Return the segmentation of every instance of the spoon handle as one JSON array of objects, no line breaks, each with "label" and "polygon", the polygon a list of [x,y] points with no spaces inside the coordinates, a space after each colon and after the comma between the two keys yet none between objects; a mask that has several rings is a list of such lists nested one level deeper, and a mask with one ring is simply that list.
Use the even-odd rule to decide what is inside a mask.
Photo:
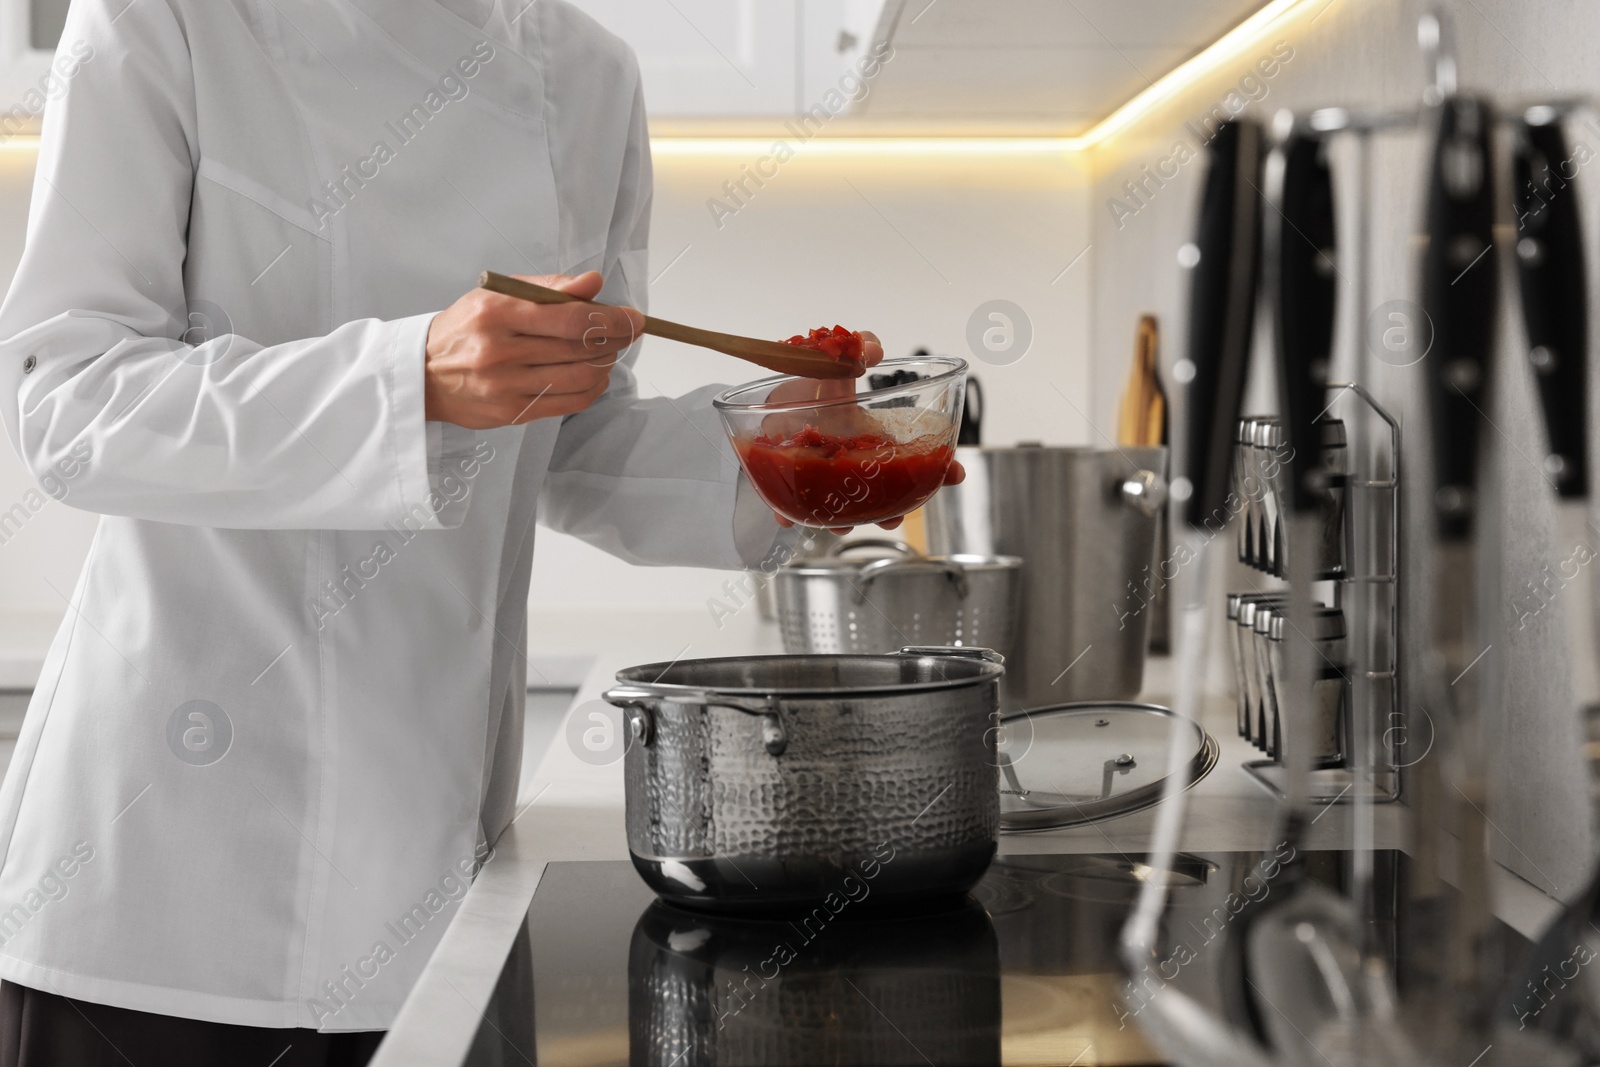
[{"label": "spoon handle", "polygon": [[[823,354],[783,343],[705,330],[646,315],[643,330],[645,334],[709,349],[742,359],[781,373],[813,378],[842,379],[859,377],[866,369],[858,364],[834,360]],[[586,303],[599,307],[605,305],[507,275],[486,271],[479,277],[480,288],[518,299],[540,304]]]}]

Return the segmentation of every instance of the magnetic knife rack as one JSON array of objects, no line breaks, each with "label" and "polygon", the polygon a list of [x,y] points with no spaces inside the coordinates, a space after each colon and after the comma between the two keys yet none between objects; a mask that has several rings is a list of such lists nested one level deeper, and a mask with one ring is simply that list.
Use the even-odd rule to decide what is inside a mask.
[{"label": "magnetic knife rack", "polygon": [[[1400,799],[1401,770],[1421,757],[1426,738],[1411,744],[1402,710],[1400,677],[1401,429],[1398,422],[1365,388],[1353,382],[1331,383],[1327,414],[1352,394],[1367,408],[1361,420],[1345,419],[1346,428],[1355,430],[1350,439],[1351,470],[1347,481],[1344,514],[1345,567],[1339,577],[1331,578],[1333,606],[1345,613],[1347,632],[1347,698],[1341,728],[1343,749],[1339,761],[1312,769],[1310,798],[1314,803],[1333,804],[1362,799],[1385,804]],[[1284,799],[1284,766],[1276,759],[1245,762],[1244,771],[1279,799]],[[1378,445],[1384,435],[1371,431],[1377,419],[1387,428],[1387,455]],[[1363,785],[1362,764],[1371,762],[1370,779]],[[1310,699],[1309,694],[1295,694],[1295,699]]]}]

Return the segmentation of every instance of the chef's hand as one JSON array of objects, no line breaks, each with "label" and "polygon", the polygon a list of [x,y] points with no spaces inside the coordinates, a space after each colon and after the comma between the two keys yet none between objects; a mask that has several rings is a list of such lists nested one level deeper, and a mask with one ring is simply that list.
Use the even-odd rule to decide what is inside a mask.
[{"label": "chef's hand", "polygon": [[[798,378],[774,388],[767,398],[768,403],[799,403],[848,399],[856,394],[856,379],[812,379]],[[786,434],[802,428],[807,420],[834,418],[847,421],[852,425],[860,418],[871,418],[868,414],[856,405],[841,405],[837,408],[800,416],[800,425],[789,431],[779,426],[763,426],[766,432],[782,431]],[[860,335],[863,341],[862,364],[869,369],[882,361],[885,353],[880,341],[874,333],[861,330]],[[843,436],[853,435],[846,426],[827,425],[817,427],[828,433],[844,430]],[[770,424],[774,419],[795,418],[779,414],[770,417],[765,421]],[[876,421],[872,420],[872,426],[877,427]]]},{"label": "chef's hand", "polygon": [[[848,437],[882,431],[881,423],[868,411],[854,404],[836,406],[798,416],[775,413],[763,421],[763,432],[787,437],[802,429],[809,422],[827,434]],[[779,403],[847,399],[856,395],[855,379],[814,380],[800,379],[780,385],[769,394],[768,402]],[[862,330],[864,366],[871,368],[883,360],[885,351],[875,334]],[[943,485],[958,485],[965,479],[965,470],[959,462],[951,462]],[[877,524],[884,529],[896,529],[904,520],[897,518]],[[793,523],[780,515],[774,515],[781,527],[792,527]],[[832,532],[842,535],[850,532],[851,527],[833,528]]]},{"label": "chef's hand", "polygon": [[[605,392],[616,357],[637,340],[643,330],[643,314],[633,308],[578,304],[540,305],[475,288],[432,320],[427,338],[425,372],[425,419],[449,422],[471,429],[484,430],[573,414],[589,407]],[[604,281],[597,271],[574,277],[523,277],[527,280],[589,300],[598,296]]]},{"label": "chef's hand", "polygon": [[[762,433],[780,438],[791,436],[810,425],[827,434],[844,438],[882,432],[882,425],[872,413],[855,404],[839,404],[835,406],[795,412],[773,412],[762,420]],[[848,400],[856,395],[856,379],[814,379],[798,378],[775,387],[767,397],[767,403],[813,403],[821,401]],[[862,362],[869,369],[884,359],[884,349],[875,334],[862,330],[863,349]]]}]

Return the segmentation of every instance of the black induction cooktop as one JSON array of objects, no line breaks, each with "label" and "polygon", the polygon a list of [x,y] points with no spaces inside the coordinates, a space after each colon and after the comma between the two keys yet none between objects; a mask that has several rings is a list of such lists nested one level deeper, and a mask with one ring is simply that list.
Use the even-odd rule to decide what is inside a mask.
[{"label": "black induction cooktop", "polygon": [[[1275,869],[1271,853],[1182,853],[1165,875],[1171,900],[1163,933],[1169,959],[1181,957],[1185,965],[1130,981],[1117,956],[1118,931],[1144,880],[1158,875],[1134,856],[1087,854],[1001,857],[969,897],[913,908],[886,908],[855,901],[805,916],[765,919],[725,918],[678,909],[657,900],[627,862],[564,862],[548,866],[465,1064],[558,1067],[734,1065],[1136,1065],[1162,1062],[1137,1028],[1139,1011],[1168,984],[1215,1008],[1223,943],[1240,899],[1266,893]],[[1403,971],[1405,934],[1393,917],[1409,864],[1398,851],[1376,853],[1372,932]],[[1349,853],[1308,852],[1309,875],[1340,890],[1350,883]]]}]

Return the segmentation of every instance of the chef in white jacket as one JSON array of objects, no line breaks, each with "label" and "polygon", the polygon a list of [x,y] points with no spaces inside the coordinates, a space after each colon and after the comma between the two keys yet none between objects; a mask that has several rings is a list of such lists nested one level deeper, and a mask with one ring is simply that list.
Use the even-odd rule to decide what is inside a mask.
[{"label": "chef in white jacket", "polygon": [[0,1064],[362,1063],[392,1018],[513,810],[526,679],[525,620],[535,519],[638,563],[744,567],[781,548],[784,535],[741,479],[705,391],[674,399],[640,400],[630,368],[638,312],[536,307],[469,290],[481,269],[561,277],[568,291],[635,308],[645,303],[651,165],[637,67],[626,47],[560,0],[74,0],[57,61],[66,89],[48,112],[24,258],[0,313],[0,385],[7,433],[26,466],[54,496],[104,516],[41,676],[0,799]]}]

